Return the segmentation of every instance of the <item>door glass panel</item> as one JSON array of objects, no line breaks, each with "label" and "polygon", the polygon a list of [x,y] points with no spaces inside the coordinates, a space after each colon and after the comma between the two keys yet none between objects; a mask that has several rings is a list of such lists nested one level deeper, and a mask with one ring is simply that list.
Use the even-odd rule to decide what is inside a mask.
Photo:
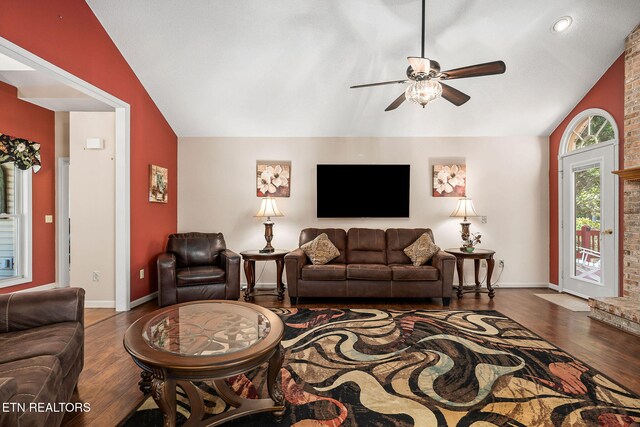
[{"label": "door glass panel", "polygon": [[575,241],[575,253],[574,274],[575,278],[601,283],[601,256],[600,239],[601,213],[601,169],[600,164],[593,164],[574,169],[574,192],[575,196],[574,207],[575,216],[574,223],[576,232]]}]

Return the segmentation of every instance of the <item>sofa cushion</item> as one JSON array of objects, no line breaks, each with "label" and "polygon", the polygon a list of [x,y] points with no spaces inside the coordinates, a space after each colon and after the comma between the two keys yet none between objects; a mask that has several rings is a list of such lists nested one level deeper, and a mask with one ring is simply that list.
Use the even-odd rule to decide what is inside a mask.
[{"label": "sofa cushion", "polygon": [[66,376],[76,361],[83,346],[84,334],[83,326],[78,322],[66,322],[52,324],[31,329],[0,334],[0,355],[0,364],[39,356],[54,356],[59,359],[63,376]]},{"label": "sofa cushion", "polygon": [[346,251],[347,241],[346,232],[342,229],[328,228],[324,229],[312,228],[306,228],[301,231],[299,239],[299,247],[300,247],[316,238],[321,234],[325,233],[333,244],[339,251],[339,256],[332,260],[331,263],[342,264],[346,264]]},{"label": "sofa cushion", "polygon": [[226,244],[222,233],[203,233],[193,232],[191,233],[183,233],[173,234],[169,236],[166,252],[170,252],[174,253],[178,267],[211,265],[220,263],[220,252],[226,248]]},{"label": "sofa cushion", "polygon": [[301,248],[314,265],[323,265],[328,263],[339,256],[340,253],[336,246],[331,242],[326,233],[322,233],[312,240],[301,246]]},{"label": "sofa cushion", "polygon": [[325,265],[307,265],[302,268],[301,277],[303,280],[314,281],[344,280],[346,279],[346,266],[343,264],[329,264]]},{"label": "sofa cushion", "polygon": [[386,242],[385,231],[378,229],[353,228],[348,231],[347,238],[347,258],[348,264],[387,264],[386,253]]},{"label": "sofa cushion", "polygon": [[387,265],[379,264],[349,264],[347,267],[347,279],[372,280],[392,280],[392,271]]},{"label": "sofa cushion", "polygon": [[[0,377],[4,378],[13,377],[17,383],[17,391],[8,402],[15,403],[21,403],[28,404],[32,402],[41,403],[56,403],[65,398],[61,394],[63,375],[59,360],[54,356],[37,356],[0,364]],[[19,426],[38,426],[51,425],[47,423],[49,412],[27,411],[19,415]]]},{"label": "sofa cushion", "polygon": [[439,279],[439,272],[437,268],[430,266],[396,265],[390,265],[392,272],[392,280],[397,281],[434,281]]},{"label": "sofa cushion", "polygon": [[425,233],[428,233],[433,241],[433,235],[430,229],[426,228],[393,228],[386,230],[386,240],[387,262],[389,265],[394,264],[412,264],[411,259],[404,253],[404,249],[415,242],[419,237]]},{"label": "sofa cushion", "polygon": [[224,270],[218,267],[212,266],[197,266],[193,267],[176,268],[176,283],[178,287],[183,286],[188,286],[204,284],[225,283],[226,277]]},{"label": "sofa cushion", "polygon": [[433,241],[429,233],[424,233],[412,244],[404,250],[405,254],[410,258],[414,266],[419,266],[423,265],[433,257],[433,256],[441,250]]}]

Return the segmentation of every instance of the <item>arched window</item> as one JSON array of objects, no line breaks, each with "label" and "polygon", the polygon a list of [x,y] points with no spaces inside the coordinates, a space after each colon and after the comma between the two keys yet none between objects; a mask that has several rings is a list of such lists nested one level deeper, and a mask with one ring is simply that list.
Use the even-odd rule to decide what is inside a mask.
[{"label": "arched window", "polygon": [[573,119],[566,131],[566,140],[565,153],[616,139],[617,130],[609,115],[603,111],[593,112],[595,111],[585,111]]}]

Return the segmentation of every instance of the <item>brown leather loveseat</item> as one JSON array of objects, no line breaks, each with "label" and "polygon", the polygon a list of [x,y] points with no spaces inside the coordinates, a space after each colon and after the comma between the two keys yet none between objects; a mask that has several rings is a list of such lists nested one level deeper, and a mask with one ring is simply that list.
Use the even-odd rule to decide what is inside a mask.
[{"label": "brown leather loveseat", "polygon": [[161,254],[157,259],[158,279],[158,302],[160,307],[195,300],[217,299],[238,300],[240,295],[240,256],[226,248],[226,244],[222,233],[204,233],[192,232],[173,234],[169,236],[166,252]]},{"label": "brown leather loveseat", "polygon": [[433,235],[431,229],[378,229],[352,228],[347,233],[341,229],[326,229],[309,228],[302,230],[299,240],[300,247],[324,232],[340,252],[339,256],[325,265],[313,265],[302,249],[298,248],[285,256],[285,262],[288,292],[294,305],[299,297],[362,297],[385,298],[424,298],[437,297],[442,298],[444,307],[449,305],[452,291],[453,274],[456,263],[455,257],[443,251],[436,253],[426,265],[415,267],[403,250],[414,242],[424,233],[428,233],[433,241]]},{"label": "brown leather loveseat", "polygon": [[[84,348],[84,290],[79,288],[65,288],[50,290],[0,295],[0,403],[8,405],[8,411],[0,411],[0,426],[60,426],[66,409],[58,406],[69,402],[83,368]],[[57,406],[47,407],[48,403]]]}]

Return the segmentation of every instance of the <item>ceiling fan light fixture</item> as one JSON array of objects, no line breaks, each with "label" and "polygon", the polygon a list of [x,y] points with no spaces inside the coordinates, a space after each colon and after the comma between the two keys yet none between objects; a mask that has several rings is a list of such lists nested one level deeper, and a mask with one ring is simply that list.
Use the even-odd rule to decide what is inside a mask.
[{"label": "ceiling fan light fixture", "polygon": [[555,22],[552,27],[553,32],[557,33],[561,33],[569,29],[569,28],[572,24],[573,20],[570,16],[564,16],[555,21]]},{"label": "ceiling fan light fixture", "polygon": [[441,97],[442,93],[442,86],[437,80],[422,80],[414,82],[408,86],[405,92],[405,96],[407,100],[420,105],[424,108],[429,103]]}]

